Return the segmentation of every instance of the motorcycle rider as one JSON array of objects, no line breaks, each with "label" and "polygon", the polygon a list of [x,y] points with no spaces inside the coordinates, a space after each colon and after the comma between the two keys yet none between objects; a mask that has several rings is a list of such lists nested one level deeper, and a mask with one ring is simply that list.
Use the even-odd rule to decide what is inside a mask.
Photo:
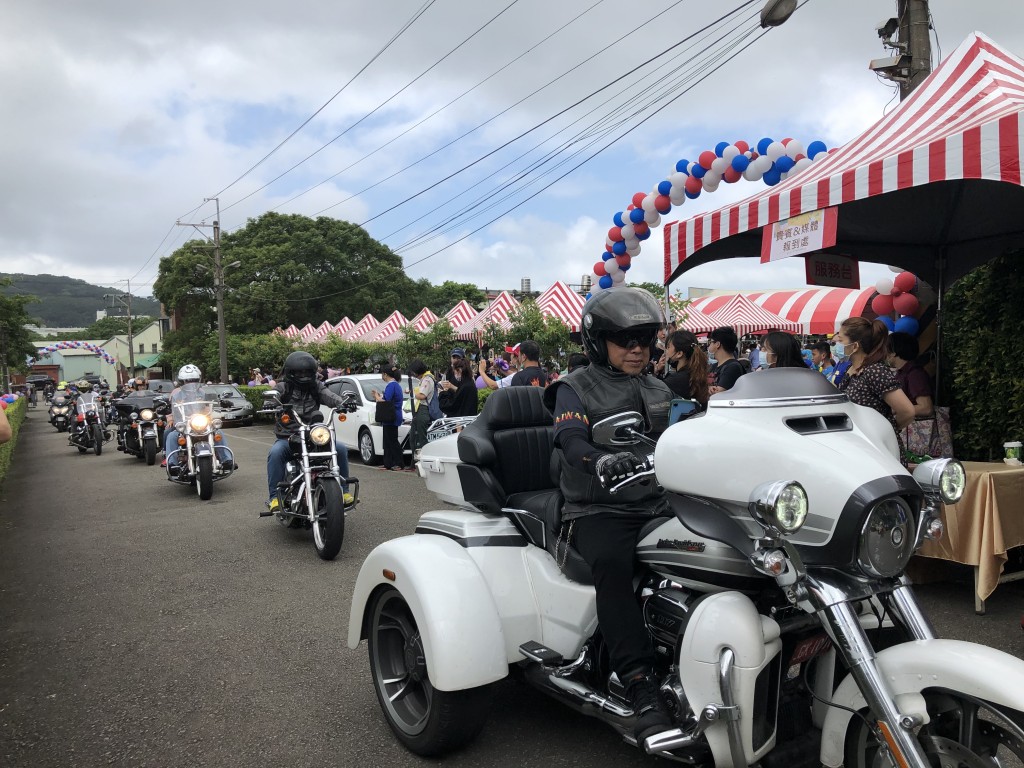
[{"label": "motorcycle rider", "polygon": [[[281,379],[272,388],[278,393],[281,404],[291,404],[303,422],[307,422],[318,412],[321,404],[331,407],[344,407],[347,401],[330,390],[317,377],[317,361],[310,353],[297,350],[289,354],[284,363]],[[278,511],[280,504],[276,486],[285,479],[287,463],[293,456],[287,437],[299,426],[291,422],[283,425],[279,417],[275,424],[276,441],[269,451],[267,460],[268,494],[267,509],[260,512],[260,516],[270,516]],[[335,447],[342,483],[345,505],[352,504],[353,498],[348,491],[347,479],[349,475],[347,448],[337,441]]]},{"label": "motorcycle rider", "polygon": [[[179,432],[174,420],[177,415],[173,406],[183,403],[191,403],[210,399],[203,390],[201,370],[193,364],[185,364],[178,373],[179,386],[172,391],[169,398],[172,407],[166,421],[167,427],[164,436],[164,444],[165,462],[170,474],[176,474],[181,455],[177,453]],[[228,447],[227,437],[222,434],[222,439],[215,449],[219,461],[227,463],[229,454],[221,449]],[[237,463],[232,463],[232,469],[238,469]]]},{"label": "motorcycle rider", "polygon": [[611,665],[625,688],[636,715],[635,732],[637,742],[674,727],[654,675],[655,653],[633,585],[636,546],[641,528],[653,517],[668,514],[668,503],[660,486],[652,479],[641,481],[612,494],[606,489],[644,468],[646,449],[618,450],[592,443],[590,425],[615,414],[636,410],[645,418],[645,431],[654,437],[667,427],[672,391],[657,377],[643,375],[663,322],[659,304],[647,291],[626,286],[602,292],[588,301],[582,313],[582,340],[591,364],[558,379],[545,390],[544,402],[554,413],[556,447],[560,465],[560,487],[565,500],[562,512],[563,524],[569,525],[567,538],[591,568],[595,587],[598,621],[609,651]]}]

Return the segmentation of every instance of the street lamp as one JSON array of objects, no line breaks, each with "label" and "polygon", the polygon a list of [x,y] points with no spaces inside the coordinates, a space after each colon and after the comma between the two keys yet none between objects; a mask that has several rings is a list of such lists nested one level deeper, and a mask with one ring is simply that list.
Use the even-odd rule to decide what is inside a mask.
[{"label": "street lamp", "polygon": [[797,0],[768,0],[762,9],[760,16],[760,26],[763,28],[779,26],[789,19],[795,11],[797,7]]}]

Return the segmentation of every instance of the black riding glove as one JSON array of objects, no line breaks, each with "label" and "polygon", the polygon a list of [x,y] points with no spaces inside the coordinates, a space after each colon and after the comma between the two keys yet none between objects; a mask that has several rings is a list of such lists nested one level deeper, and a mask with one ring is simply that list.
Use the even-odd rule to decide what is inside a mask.
[{"label": "black riding glove", "polygon": [[619,453],[602,455],[595,463],[594,470],[602,486],[608,486],[623,480],[633,475],[638,471],[645,468],[645,464],[642,459],[629,452],[621,452]]}]

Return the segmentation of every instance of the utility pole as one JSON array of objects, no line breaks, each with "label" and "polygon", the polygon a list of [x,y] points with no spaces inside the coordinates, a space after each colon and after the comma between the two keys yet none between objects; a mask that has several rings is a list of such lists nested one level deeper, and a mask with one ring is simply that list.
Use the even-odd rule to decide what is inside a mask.
[{"label": "utility pole", "polygon": [[130,279],[125,281],[127,285],[127,293],[122,295],[112,294],[106,294],[104,298],[109,298],[125,307],[127,314],[127,339],[129,355],[129,378],[135,377],[134,341],[132,321],[133,323],[131,302],[132,296],[130,286]]},{"label": "utility pole", "polygon": [[892,52],[893,56],[872,60],[868,67],[879,76],[897,83],[900,91],[900,101],[904,100],[931,73],[930,18],[928,0],[897,0],[897,16],[886,20],[875,26],[884,46]]}]

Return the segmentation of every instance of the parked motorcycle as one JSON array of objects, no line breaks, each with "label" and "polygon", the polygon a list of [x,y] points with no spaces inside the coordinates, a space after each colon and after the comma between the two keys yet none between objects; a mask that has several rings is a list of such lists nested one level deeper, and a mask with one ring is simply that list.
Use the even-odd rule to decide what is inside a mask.
[{"label": "parked motorcycle", "polygon": [[[297,427],[288,439],[293,458],[286,465],[286,474],[277,491],[280,505],[275,515],[280,523],[287,528],[312,528],[313,542],[320,559],[331,560],[337,556],[343,544],[346,512],[358,504],[359,482],[355,477],[344,478],[341,474],[336,453],[335,419],[342,421],[358,407],[351,393],[342,394],[350,401],[344,408],[331,408],[328,424],[323,424],[323,414],[317,411],[307,423],[289,404],[281,404],[274,390],[264,393],[264,410],[274,408],[280,421],[285,424],[292,423]],[[342,486],[343,482],[348,485],[352,500],[347,505]]]},{"label": "parked motorcycle", "polygon": [[[814,372],[779,368],[743,377],[730,391],[711,397],[706,410],[669,426],[654,448],[641,445],[644,416],[624,413],[591,426],[594,441],[646,457],[648,466],[624,483],[658,483],[666,489],[672,515],[651,520],[639,535],[636,595],[656,650],[660,691],[677,727],[637,745],[649,754],[715,768],[807,764],[852,768],[1020,765],[1024,754],[1024,661],[976,643],[938,639],[903,571],[923,540],[941,536],[940,503],[956,503],[966,486],[963,466],[951,459],[927,461],[910,473],[900,464],[894,430],[876,411],[854,405]],[[616,729],[631,744],[635,718],[622,683],[610,669],[597,616],[590,569],[573,547],[572,525],[561,523],[562,499],[548,472],[553,446],[552,416],[533,387],[498,390],[464,432],[424,447],[420,467],[430,489],[462,508],[424,513],[413,535],[382,543],[365,559],[354,588],[348,646],[368,640],[371,677],[385,718],[401,743],[420,755],[439,755],[470,741],[484,724],[491,684],[513,671],[544,692]]]},{"label": "parked motorcycle", "polygon": [[157,453],[162,450],[166,415],[171,412],[167,398],[140,394],[134,394],[113,401],[118,418],[118,450],[145,460],[147,465],[155,465]]},{"label": "parked motorcycle", "polygon": [[75,420],[71,424],[69,431],[69,445],[76,447],[80,453],[85,453],[91,449],[97,456],[101,455],[103,444],[112,439],[112,433],[107,429],[104,419],[106,404],[101,396],[96,393],[87,391],[79,394],[75,401]]},{"label": "parked motorcycle", "polygon": [[75,413],[75,407],[73,401],[66,397],[63,393],[59,393],[52,398],[48,411],[49,417],[49,422],[56,428],[58,432],[66,432]]},{"label": "parked motorcycle", "polygon": [[222,444],[222,420],[214,415],[212,402],[205,400],[172,403],[173,422],[178,431],[178,448],[171,451],[166,457],[168,481],[190,485],[197,490],[200,499],[209,500],[213,493],[213,484],[230,476],[234,471],[234,459],[230,448]]}]

